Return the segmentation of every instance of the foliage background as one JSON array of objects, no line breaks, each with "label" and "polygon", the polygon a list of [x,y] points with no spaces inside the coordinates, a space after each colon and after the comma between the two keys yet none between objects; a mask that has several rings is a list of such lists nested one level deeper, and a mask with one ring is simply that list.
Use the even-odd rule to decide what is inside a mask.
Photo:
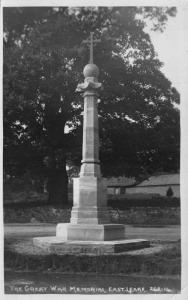
[{"label": "foliage background", "polygon": [[153,23],[153,30],[163,31],[168,18],[176,15],[176,8],[172,7],[62,7],[54,9],[53,7],[19,7],[15,8],[4,8],[4,34],[3,89],[4,111],[4,174],[14,178],[28,178],[28,181],[46,182],[50,203],[67,202],[68,186],[68,177],[66,166],[72,167],[80,165],[81,158],[83,97],[75,92],[77,84],[83,80],[82,71],[83,67],[88,61],[88,49],[81,42],[89,36],[90,31],[94,31],[96,37],[102,40],[95,48],[94,60],[100,69],[100,80],[104,87],[100,94],[100,101],[98,105],[100,129],[100,157],[103,176],[121,175],[132,176],[142,179],[155,172],[177,172],[179,168],[180,135],[179,130],[179,111],[178,106],[180,99],[179,93],[160,70],[162,64],[158,58],[149,36],[144,30],[148,19]]}]

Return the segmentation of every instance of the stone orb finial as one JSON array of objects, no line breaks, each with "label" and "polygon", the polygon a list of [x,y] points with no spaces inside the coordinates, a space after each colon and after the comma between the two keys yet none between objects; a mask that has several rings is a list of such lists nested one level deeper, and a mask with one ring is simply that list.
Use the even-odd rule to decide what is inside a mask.
[{"label": "stone orb finial", "polygon": [[89,63],[91,64],[87,64],[84,68],[83,73],[85,78],[90,77],[95,77],[97,78],[99,74],[99,69],[95,64]]}]

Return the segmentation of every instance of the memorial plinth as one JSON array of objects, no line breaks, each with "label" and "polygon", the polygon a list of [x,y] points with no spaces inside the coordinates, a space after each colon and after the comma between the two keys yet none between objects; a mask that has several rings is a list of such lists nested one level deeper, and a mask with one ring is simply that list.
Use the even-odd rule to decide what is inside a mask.
[{"label": "memorial plinth", "polygon": [[105,181],[101,176],[99,156],[99,141],[98,118],[97,102],[98,96],[98,91],[102,85],[98,81],[99,70],[97,66],[91,62],[84,69],[83,73],[85,78],[84,83],[78,85],[77,90],[83,94],[84,100],[83,144],[82,151],[82,163],[79,178],[73,179],[73,207],[71,213],[70,223],[58,223],[56,229],[56,237],[45,237],[33,239],[34,244],[41,247],[46,247],[54,251],[61,248],[61,253],[73,253],[77,252],[84,253],[94,253],[94,248],[99,253],[113,253],[133,249],[143,248],[149,246],[149,242],[141,239],[133,240],[126,240],[125,225],[121,224],[111,224],[109,212],[107,206],[107,194]]}]

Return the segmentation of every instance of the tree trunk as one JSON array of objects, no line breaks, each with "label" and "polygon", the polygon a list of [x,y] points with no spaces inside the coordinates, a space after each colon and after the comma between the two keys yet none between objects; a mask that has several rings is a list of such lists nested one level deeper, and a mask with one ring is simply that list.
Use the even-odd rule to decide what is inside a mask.
[{"label": "tree trunk", "polygon": [[51,204],[57,203],[63,205],[68,203],[68,178],[66,170],[66,166],[64,169],[57,169],[51,170],[50,175],[49,173],[48,186],[49,197],[48,202]]}]

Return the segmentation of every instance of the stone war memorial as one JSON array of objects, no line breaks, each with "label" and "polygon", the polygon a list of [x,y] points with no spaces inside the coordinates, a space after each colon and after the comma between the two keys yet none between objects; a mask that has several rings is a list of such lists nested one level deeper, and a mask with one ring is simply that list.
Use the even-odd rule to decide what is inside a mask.
[{"label": "stone war memorial", "polygon": [[59,223],[56,227],[56,236],[48,237],[37,237],[33,238],[34,245],[48,250],[52,253],[61,254],[112,254],[129,250],[138,249],[150,246],[150,241],[142,239],[126,239],[126,225],[122,224],[112,224],[110,220],[110,216],[107,205],[107,195],[105,181],[101,175],[99,155],[99,136],[98,121],[97,98],[102,84],[98,82],[99,68],[93,62],[93,44],[99,40],[93,40],[93,33],[91,33],[89,42],[90,50],[90,61],[84,68],[83,73],[85,78],[84,83],[78,84],[77,91],[83,93],[84,103],[84,112],[83,135],[82,156],[81,167],[79,177],[74,179],[73,190],[73,207],[72,207],[70,223]]}]

